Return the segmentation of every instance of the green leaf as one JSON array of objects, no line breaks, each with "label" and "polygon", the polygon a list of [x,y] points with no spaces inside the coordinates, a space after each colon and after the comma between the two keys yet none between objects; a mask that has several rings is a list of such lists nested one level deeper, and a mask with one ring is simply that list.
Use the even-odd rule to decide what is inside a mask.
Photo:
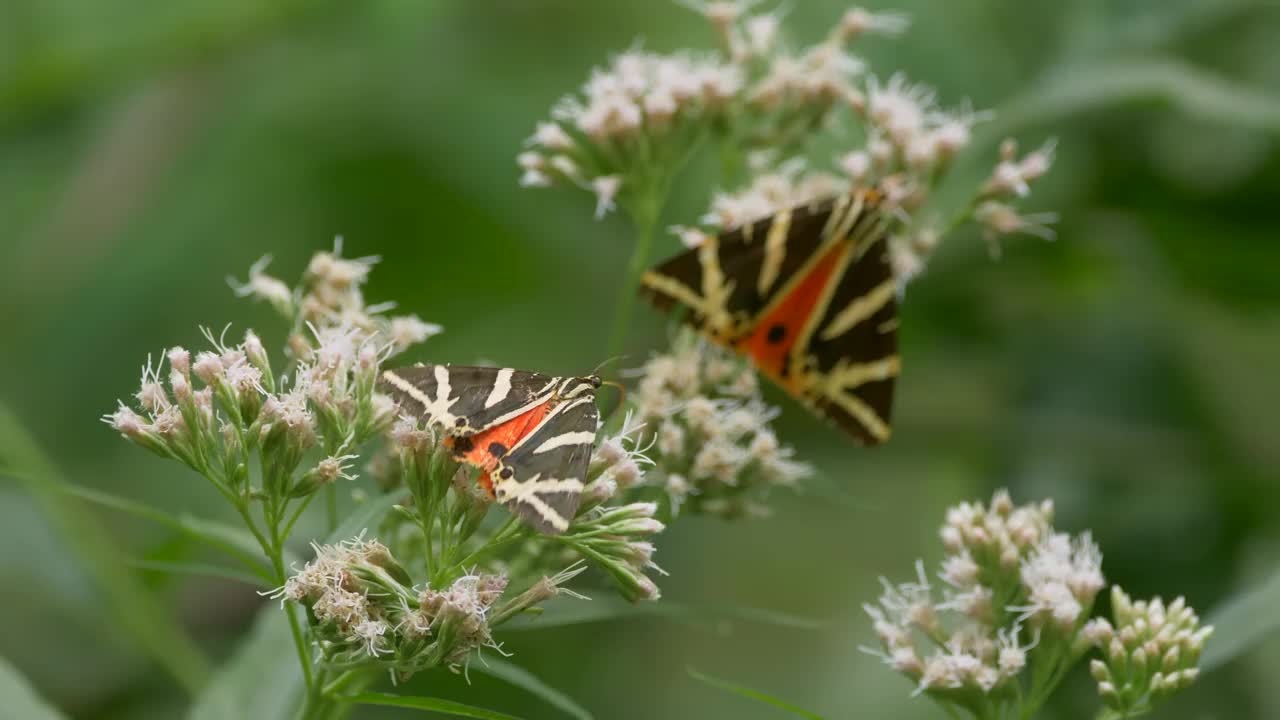
[{"label": "green leaf", "polygon": [[1202,667],[1207,670],[1215,668],[1237,657],[1255,646],[1270,634],[1280,630],[1280,572],[1276,572],[1267,582],[1256,588],[1233,597],[1210,613],[1205,622],[1215,628],[1213,634],[1206,643],[1201,661]]},{"label": "green leaf", "polygon": [[1116,58],[1095,60],[1059,71],[1034,84],[1035,90],[1002,106],[995,121],[984,130],[984,137],[1001,138],[1022,128],[1052,120],[1059,123],[1069,115],[1118,104],[1154,100],[1169,102],[1188,114],[1230,125],[1280,133],[1280,97],[1240,84],[1233,80],[1173,59],[1148,58]]},{"label": "green leaf", "polygon": [[690,667],[688,671],[691,677],[719,689],[772,706],[808,720],[824,720],[821,716],[798,707],[787,702],[758,691],[740,686],[708,676]]},{"label": "green leaf", "polygon": [[218,549],[238,559],[263,580],[271,583],[272,575],[262,561],[262,549],[251,533],[246,529],[196,517],[185,513],[177,515],[130,499],[99,491],[74,485],[67,485],[59,489],[64,493],[85,501],[152,521]]},{"label": "green leaf", "polygon": [[245,717],[260,720],[286,720],[291,719],[300,699],[304,688],[301,670],[296,657],[285,614],[276,603],[269,603],[260,610],[250,633],[216,673],[207,688],[199,695],[188,716],[189,720],[238,720]]},{"label": "green leaf", "polygon": [[588,602],[569,599],[552,601],[542,615],[526,615],[502,626],[504,631],[533,630],[638,617],[656,617],[706,630],[719,632],[732,631],[734,621],[748,622],[799,630],[820,630],[829,627],[829,623],[771,610],[747,607],[691,606],[666,601],[632,604],[621,599],[608,596]]},{"label": "green leaf", "polygon": [[121,635],[131,638],[186,689],[193,693],[201,688],[209,674],[209,663],[197,645],[174,620],[169,609],[165,607],[132,575],[111,536],[93,516],[67,500],[65,490],[69,486],[15,415],[0,402],[0,471],[18,481],[35,501],[51,524],[65,540],[105,596],[108,604],[124,631]]},{"label": "green leaf", "polygon": [[385,693],[367,692],[342,698],[346,702],[371,705],[381,705],[410,708],[449,715],[487,720],[520,720],[514,716],[443,699],[417,696],[404,696]]},{"label": "green leaf", "polygon": [[204,577],[210,577],[231,580],[259,588],[271,588],[273,584],[265,581],[263,577],[250,573],[216,564],[184,562],[170,562],[140,559],[131,559],[126,562],[131,567],[143,570],[147,570],[171,574],[181,574]]},{"label": "green leaf", "polygon": [[579,705],[571,698],[562,692],[550,686],[527,670],[507,661],[495,658],[472,664],[471,670],[490,675],[539,697],[551,705],[580,720],[593,720],[591,713]]},{"label": "green leaf", "polygon": [[6,717],[21,718],[25,720],[64,720],[64,715],[37,695],[24,676],[4,658],[0,657],[0,704]]}]

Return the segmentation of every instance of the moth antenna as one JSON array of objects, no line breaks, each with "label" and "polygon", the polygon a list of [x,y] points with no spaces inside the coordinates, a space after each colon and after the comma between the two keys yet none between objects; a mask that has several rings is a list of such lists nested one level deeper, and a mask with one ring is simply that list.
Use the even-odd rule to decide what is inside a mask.
[{"label": "moth antenna", "polygon": [[615,381],[608,380],[601,382],[601,385],[611,386],[617,388],[619,395],[619,399],[617,405],[610,409],[610,411],[606,414],[606,418],[611,416],[621,408],[625,406],[627,391],[624,385]]},{"label": "moth antenna", "polygon": [[598,375],[603,368],[608,365],[617,362],[625,360],[628,356],[624,355],[616,355],[601,362],[594,368],[591,374],[594,375]]}]

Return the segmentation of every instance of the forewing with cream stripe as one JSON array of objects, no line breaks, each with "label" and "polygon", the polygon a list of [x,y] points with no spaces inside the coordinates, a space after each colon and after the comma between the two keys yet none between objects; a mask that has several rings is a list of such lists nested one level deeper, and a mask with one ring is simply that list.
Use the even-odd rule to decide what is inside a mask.
[{"label": "forewing with cream stripe", "polygon": [[422,418],[430,424],[438,425],[447,434],[460,437],[472,435],[513,419],[551,398],[564,379],[541,373],[495,367],[445,365],[420,365],[384,371],[379,384],[381,390],[396,400],[402,410]]},{"label": "forewing with cream stripe", "polygon": [[759,370],[857,440],[878,445],[889,437],[893,389],[900,365],[897,349],[897,287],[889,262],[886,236],[887,216],[879,209],[880,192],[863,188],[825,202],[798,207],[716,237],[657,266],[643,277],[643,294],[663,310],[682,305],[689,310],[683,319],[714,341],[751,358]]}]

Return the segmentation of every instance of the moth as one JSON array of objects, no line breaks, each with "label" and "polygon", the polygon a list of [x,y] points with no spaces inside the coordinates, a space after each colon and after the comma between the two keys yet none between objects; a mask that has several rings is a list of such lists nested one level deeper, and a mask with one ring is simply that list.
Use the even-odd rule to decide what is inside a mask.
[{"label": "moth", "polygon": [[901,371],[897,345],[897,285],[889,261],[886,236],[889,217],[880,209],[881,192],[863,188],[823,202],[792,208],[717,236],[656,266],[642,276],[641,292],[659,308],[687,307],[683,320],[711,340],[750,358],[760,371],[798,399],[863,444],[880,444],[889,438],[894,381]]},{"label": "moth", "polygon": [[378,387],[398,402],[402,410],[443,431],[454,458],[481,469],[480,484],[491,496],[541,533],[558,534],[567,530],[579,504],[598,425],[599,414],[594,395],[601,382],[598,376],[562,377],[508,368],[442,365],[438,364],[383,370]]}]

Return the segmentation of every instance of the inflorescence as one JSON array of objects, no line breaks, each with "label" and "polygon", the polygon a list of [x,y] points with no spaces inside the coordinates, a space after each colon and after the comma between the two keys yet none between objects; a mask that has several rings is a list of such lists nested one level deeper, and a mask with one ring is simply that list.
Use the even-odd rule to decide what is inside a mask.
[{"label": "inflorescence", "polygon": [[1199,652],[1211,629],[1200,629],[1195,615],[1180,598],[1166,610],[1160,600],[1133,604],[1117,586],[1111,592],[1117,630],[1107,620],[1090,620],[1094,602],[1105,583],[1101,568],[1102,554],[1087,532],[1076,536],[1054,530],[1051,502],[1016,507],[1007,492],[998,491],[989,503],[964,503],[949,509],[940,534],[946,557],[933,583],[921,562],[917,562],[915,581],[894,585],[883,579],[884,592],[876,604],[864,606],[879,639],[879,647],[866,649],[915,683],[917,692],[981,718],[1005,717],[1009,711],[1026,718],[1044,703],[1070,668],[1095,646],[1104,649],[1106,660],[1094,660],[1091,666],[1107,706],[1134,716],[1194,680]]},{"label": "inflorescence", "polygon": [[[704,142],[711,141],[721,161],[720,187],[701,222],[709,230],[729,230],[788,208],[820,201],[858,186],[880,188],[891,223],[891,254],[895,271],[903,285],[922,271],[942,238],[966,221],[975,221],[996,254],[999,238],[1020,232],[1052,239],[1053,213],[1023,214],[1017,207],[1054,162],[1054,141],[1023,153],[1012,138],[1002,143],[991,174],[973,181],[963,208],[945,213],[931,201],[960,156],[973,142],[975,127],[993,116],[966,103],[950,108],[941,105],[934,89],[899,72],[876,74],[853,49],[869,35],[900,36],[909,25],[904,15],[850,8],[817,44],[795,47],[784,34],[782,10],[755,12],[756,2],[690,1],[684,3],[707,19],[718,42],[717,50],[661,53],[635,48],[614,56],[606,66],[594,69],[581,90],[560,100],[548,121],[540,122],[518,159],[524,186],[575,185],[597,197],[597,218],[619,206],[641,225],[655,221],[675,177]],[[686,244],[696,244],[708,230],[679,226],[672,228]],[[832,157],[816,150],[833,144],[842,148]]]}]

